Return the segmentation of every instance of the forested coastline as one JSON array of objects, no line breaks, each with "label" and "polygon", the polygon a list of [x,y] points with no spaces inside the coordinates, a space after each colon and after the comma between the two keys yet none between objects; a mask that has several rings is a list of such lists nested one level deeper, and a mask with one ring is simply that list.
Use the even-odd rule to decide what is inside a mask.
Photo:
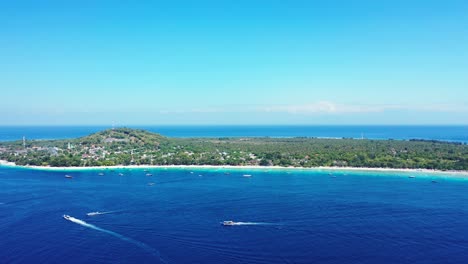
[{"label": "forested coastline", "polygon": [[29,140],[0,143],[0,159],[23,165],[62,167],[112,166],[117,165],[220,165],[243,166],[274,166],[315,167],[320,166],[427,169],[448,170],[468,170],[468,145],[459,143],[419,140],[377,140],[357,139],[287,138],[170,138],[146,131],[126,128],[119,128],[102,131],[82,138],[62,140]]}]

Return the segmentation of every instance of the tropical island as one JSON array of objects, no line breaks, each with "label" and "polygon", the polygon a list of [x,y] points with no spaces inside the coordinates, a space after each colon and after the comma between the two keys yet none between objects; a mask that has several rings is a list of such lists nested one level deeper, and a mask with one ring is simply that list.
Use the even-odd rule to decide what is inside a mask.
[{"label": "tropical island", "polygon": [[24,166],[61,167],[127,166],[134,165],[202,165],[225,166],[270,166],[293,167],[341,167],[452,170],[468,171],[468,145],[460,143],[420,140],[377,140],[344,138],[340,139],[310,138],[303,137],[291,138],[253,138],[249,137],[235,138],[171,138],[143,130],[125,128],[107,129],[84,137],[73,139],[49,140],[23,140],[0,143],[0,159]]}]

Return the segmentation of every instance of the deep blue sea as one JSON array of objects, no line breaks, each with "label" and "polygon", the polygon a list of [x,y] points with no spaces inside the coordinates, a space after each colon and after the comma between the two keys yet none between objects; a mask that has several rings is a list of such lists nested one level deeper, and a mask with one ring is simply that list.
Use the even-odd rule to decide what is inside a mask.
[{"label": "deep blue sea", "polygon": [[[413,173],[339,172],[282,170],[160,169],[150,169],[151,176],[141,169],[62,171],[45,171],[16,168],[0,167],[0,263],[270,263],[468,263],[468,178],[430,175],[420,172]],[[241,222],[235,226],[221,226],[223,219]],[[97,211],[104,214],[90,216],[86,213]],[[63,219],[64,214],[72,216],[71,220]],[[65,174],[71,175],[72,179],[65,178]]]},{"label": "deep blue sea", "polygon": [[[365,172],[333,172],[282,170],[159,169],[151,169],[151,177],[142,169],[59,171],[45,171],[5,167],[0,167],[0,263],[344,263],[468,263],[468,178],[430,175],[420,172],[412,174],[416,178],[408,178],[410,174]],[[343,137],[381,139],[430,139],[463,142],[468,143],[468,126],[137,126],[172,137],[233,137],[256,136],[285,137]],[[24,127],[0,127],[0,141],[26,139],[47,139],[79,137],[108,128],[104,126],[86,126]],[[223,220],[233,220],[239,224],[234,226],[221,226]],[[90,211],[101,213],[89,216]],[[69,221],[62,215],[70,215]],[[242,177],[248,173],[253,177]],[[67,173],[72,179],[64,178]]]},{"label": "deep blue sea", "polygon": [[[140,128],[159,133],[166,136],[175,137],[284,137],[323,137],[340,138],[344,137],[351,138],[386,139],[424,139],[463,142],[468,144],[468,126],[247,126],[242,126],[130,126],[133,128]],[[44,139],[73,138],[83,136],[105,129],[111,128],[111,126],[0,126],[0,141],[20,140],[24,136],[28,139]]]}]

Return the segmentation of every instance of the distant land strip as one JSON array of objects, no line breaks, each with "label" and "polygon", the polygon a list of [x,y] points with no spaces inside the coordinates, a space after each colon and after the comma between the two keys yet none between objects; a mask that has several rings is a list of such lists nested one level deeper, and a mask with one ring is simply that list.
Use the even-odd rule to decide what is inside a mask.
[{"label": "distant land strip", "polygon": [[196,166],[205,166],[284,167],[315,168],[319,167],[368,168],[418,169],[448,171],[468,171],[468,145],[456,142],[447,142],[432,140],[387,140],[312,138],[303,137],[291,138],[248,137],[236,138],[171,138],[143,130],[126,128],[117,128],[102,131],[81,138],[57,140],[28,140],[5,142],[0,142],[0,159],[21,166],[60,167],[96,167],[129,166],[169,166],[173,165]]}]

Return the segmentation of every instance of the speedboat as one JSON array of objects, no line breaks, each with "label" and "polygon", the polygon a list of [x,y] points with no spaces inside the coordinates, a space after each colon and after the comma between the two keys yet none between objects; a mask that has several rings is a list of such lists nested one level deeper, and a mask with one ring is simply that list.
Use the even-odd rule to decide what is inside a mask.
[{"label": "speedboat", "polygon": [[92,212],[86,214],[89,216],[93,216],[101,214],[101,212],[97,211],[96,212]]},{"label": "speedboat", "polygon": [[104,173],[100,173],[97,175],[102,176],[104,175]]},{"label": "speedboat", "polygon": [[227,221],[223,221],[222,224],[222,225],[227,226],[233,226],[237,224],[233,221],[229,221],[231,220]]},{"label": "speedboat", "polygon": [[156,183],[153,182],[151,182],[147,184],[149,185],[147,186],[152,186]]},{"label": "speedboat", "polygon": [[71,220],[71,216],[67,215],[63,215],[63,218],[67,220]]},{"label": "speedboat", "polygon": [[124,176],[124,174],[123,173],[119,173],[119,176]]},{"label": "speedboat", "polygon": [[74,178],[70,175],[65,175],[65,178],[70,178],[68,179]]},{"label": "speedboat", "polygon": [[146,176],[154,176],[150,173],[147,173]]},{"label": "speedboat", "polygon": [[248,174],[244,174],[243,177],[251,177],[253,175]]}]

